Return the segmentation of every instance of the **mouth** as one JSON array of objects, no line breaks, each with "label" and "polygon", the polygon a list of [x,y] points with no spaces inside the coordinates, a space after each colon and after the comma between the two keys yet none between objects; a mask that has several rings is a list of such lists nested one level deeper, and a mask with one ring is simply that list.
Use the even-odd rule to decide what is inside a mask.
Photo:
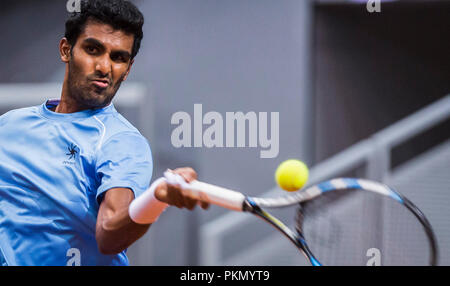
[{"label": "mouth", "polygon": [[97,88],[101,89],[104,89],[108,87],[109,86],[109,82],[108,80],[98,79],[94,79],[96,80],[92,80],[93,86],[94,84]]}]

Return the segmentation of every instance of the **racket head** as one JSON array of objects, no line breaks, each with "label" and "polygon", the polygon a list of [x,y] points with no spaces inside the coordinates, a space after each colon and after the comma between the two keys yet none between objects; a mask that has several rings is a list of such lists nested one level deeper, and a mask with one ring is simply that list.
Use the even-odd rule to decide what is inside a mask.
[{"label": "racket head", "polygon": [[264,210],[259,206],[256,203],[252,198],[248,197],[245,200],[243,210],[252,213],[256,216],[267,222],[280,232],[286,236],[303,254],[309,261],[313,266],[320,266],[322,265],[314,256],[307,245],[303,236],[301,232],[294,231],[284,224],[284,223],[268,212]]},{"label": "racket head", "polygon": [[324,265],[437,265],[437,242],[430,224],[421,211],[406,198],[394,190],[382,184],[367,180],[348,178],[340,178],[325,182],[311,187],[315,193],[312,197],[302,200],[299,204],[296,220],[296,229],[299,236],[303,237],[312,254]]}]

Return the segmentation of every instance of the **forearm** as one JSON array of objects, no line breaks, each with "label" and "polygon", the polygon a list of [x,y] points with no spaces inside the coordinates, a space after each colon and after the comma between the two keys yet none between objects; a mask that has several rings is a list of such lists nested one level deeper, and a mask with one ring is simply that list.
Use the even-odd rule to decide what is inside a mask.
[{"label": "forearm", "polygon": [[[116,188],[107,192],[99,210],[97,221],[96,237],[99,249],[104,254],[115,254],[121,252],[145,234],[152,223],[156,221],[162,212],[166,209],[168,205],[174,205],[180,208],[185,208],[192,210],[199,203],[203,209],[209,208],[209,203],[200,201],[193,197],[178,186],[167,184],[166,178],[160,178],[154,182],[144,193],[135,199],[133,193],[130,189],[122,188]],[[173,172],[183,177],[187,182],[191,182],[196,179],[197,175],[192,168],[179,168]]]},{"label": "forearm", "polygon": [[151,223],[157,220],[162,211],[167,207],[167,204],[156,199],[154,195],[155,189],[165,180],[158,179],[140,196],[134,200],[134,194],[130,189],[122,188],[118,188],[108,191],[100,207],[97,222],[96,237],[98,246],[100,251],[105,254],[115,254],[121,252],[145,234],[149,228]]},{"label": "forearm", "polygon": [[136,224],[130,217],[128,211],[128,206],[111,214],[109,217],[101,219],[101,223],[97,224],[96,237],[98,246],[101,253],[106,254],[116,254],[121,252],[127,248],[146,233],[150,226],[150,224]]}]

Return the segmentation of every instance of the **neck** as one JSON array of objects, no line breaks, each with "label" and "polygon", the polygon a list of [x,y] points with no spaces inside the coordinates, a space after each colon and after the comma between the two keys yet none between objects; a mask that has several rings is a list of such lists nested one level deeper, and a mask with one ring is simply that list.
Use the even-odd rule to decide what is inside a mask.
[{"label": "neck", "polygon": [[70,90],[68,84],[68,71],[66,70],[65,76],[62,89],[60,101],[58,105],[55,110],[56,113],[73,113],[81,111],[87,109],[87,107],[80,105],[77,101],[73,99],[73,97],[70,92]]}]

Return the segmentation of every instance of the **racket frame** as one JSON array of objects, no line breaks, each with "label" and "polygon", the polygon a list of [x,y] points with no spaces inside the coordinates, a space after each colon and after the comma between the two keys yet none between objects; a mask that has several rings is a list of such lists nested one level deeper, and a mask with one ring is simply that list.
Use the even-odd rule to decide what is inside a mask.
[{"label": "racket frame", "polygon": [[428,239],[430,249],[429,266],[436,266],[438,263],[438,247],[437,240],[431,225],[425,215],[417,206],[404,196],[395,190],[383,184],[365,179],[345,178],[338,178],[320,183],[300,191],[295,194],[279,198],[258,198],[246,197],[244,202],[243,211],[250,212],[266,221],[287,237],[303,254],[313,266],[318,266],[322,265],[309,248],[302,233],[298,228],[296,233],[276,218],[262,208],[280,208],[312,200],[325,193],[344,189],[362,191],[369,191],[380,195],[389,197],[405,207],[416,217],[423,227]]},{"label": "racket frame", "polygon": [[371,180],[350,178],[337,178],[320,183],[299,191],[294,194],[282,197],[274,198],[259,198],[246,196],[239,192],[198,181],[188,183],[180,176],[168,171],[165,176],[169,183],[178,185],[191,190],[198,199],[236,211],[249,212],[264,220],[274,227],[283,234],[302,252],[312,265],[322,265],[310,250],[304,237],[301,230],[293,231],[279,220],[263,209],[266,208],[279,208],[297,204],[311,200],[325,193],[345,189],[353,189],[363,191],[368,191],[389,197],[406,207],[419,221],[424,229],[427,236],[430,247],[429,265],[433,266],[438,264],[438,247],[436,238],[431,225],[421,210],[409,200],[397,191],[383,184]]}]

